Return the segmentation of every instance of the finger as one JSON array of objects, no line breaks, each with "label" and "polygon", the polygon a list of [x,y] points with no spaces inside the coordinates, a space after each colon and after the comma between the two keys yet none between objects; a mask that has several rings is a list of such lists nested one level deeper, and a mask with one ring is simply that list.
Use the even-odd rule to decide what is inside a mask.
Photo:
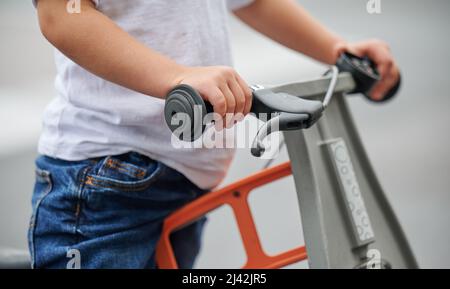
[{"label": "finger", "polygon": [[226,98],[223,94],[223,93],[220,89],[216,87],[215,90],[216,105],[213,104],[214,110],[214,121],[215,131],[219,131],[223,130],[225,122],[225,117],[227,110],[227,103]]},{"label": "finger", "polygon": [[390,75],[390,71],[391,71],[393,67],[392,63],[386,62],[384,62],[377,65],[377,71],[378,69],[380,75],[380,79],[376,84],[373,89],[371,93],[371,97],[376,100],[381,100],[389,88],[389,85],[393,82],[392,79],[396,77],[394,75]]},{"label": "finger", "polygon": [[229,87],[225,84],[220,88],[226,100],[227,106],[226,113],[224,117],[225,123],[225,127],[228,128],[231,126],[230,122],[235,111],[236,106],[236,102],[233,94]]},{"label": "finger", "polygon": [[389,78],[391,71],[394,65],[392,58],[390,55],[386,55],[384,56],[380,56],[380,58],[379,62],[375,62],[377,65],[377,69],[379,73],[382,80]]},{"label": "finger", "polygon": [[226,99],[222,92],[219,88],[215,87],[215,88],[210,90],[207,94],[206,100],[210,102],[214,109],[214,113],[221,117],[222,117],[226,114],[227,110],[227,104]]},{"label": "finger", "polygon": [[234,96],[235,101],[236,105],[234,113],[237,114],[242,114],[244,110],[245,104],[245,97],[244,93],[241,88],[236,79],[235,78],[228,82],[228,86]]},{"label": "finger", "polygon": [[236,78],[244,94],[245,100],[245,105],[243,110],[243,114],[246,115],[250,112],[252,106],[253,100],[253,94],[251,89],[250,89],[248,84],[238,75],[237,74]]},{"label": "finger", "polygon": [[398,68],[394,65],[393,65],[388,73],[385,78],[376,85],[371,92],[371,97],[375,100],[382,100],[389,91],[391,89],[395,86],[399,79],[399,73]]},{"label": "finger", "polygon": [[388,49],[381,46],[381,48],[379,49],[369,49],[366,51],[366,55],[370,60],[374,62],[381,77],[383,80],[388,75],[391,70],[391,69],[394,64],[393,58],[391,54]]}]

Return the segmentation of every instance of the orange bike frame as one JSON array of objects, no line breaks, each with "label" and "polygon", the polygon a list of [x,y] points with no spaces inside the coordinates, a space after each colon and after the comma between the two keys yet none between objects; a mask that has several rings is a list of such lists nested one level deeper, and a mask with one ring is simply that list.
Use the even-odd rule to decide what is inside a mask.
[{"label": "orange bike frame", "polygon": [[269,168],[236,182],[216,191],[209,193],[190,203],[169,216],[164,222],[162,235],[157,247],[156,254],[156,260],[159,268],[164,269],[177,269],[178,266],[170,240],[171,233],[197,220],[208,213],[224,205],[228,205],[232,208],[241,236],[246,254],[247,260],[243,268],[251,268],[270,269],[279,268],[307,259],[306,248],[303,246],[272,256],[267,255],[263,249],[249,205],[248,200],[249,193],[254,189],[288,176],[292,174],[290,162],[285,163]]}]

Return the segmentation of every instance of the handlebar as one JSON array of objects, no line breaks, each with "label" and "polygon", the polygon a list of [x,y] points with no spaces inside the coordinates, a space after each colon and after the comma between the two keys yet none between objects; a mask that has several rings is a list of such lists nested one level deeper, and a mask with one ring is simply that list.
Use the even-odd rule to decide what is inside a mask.
[{"label": "handlebar", "polygon": [[[384,102],[394,97],[400,88],[400,81],[391,89],[381,101],[375,101],[367,95],[380,78],[379,74],[373,62],[367,58],[363,58],[347,53],[343,53],[338,60],[336,66],[331,67],[325,76],[331,73],[331,77],[323,78],[329,83],[323,101],[306,97],[301,88],[302,83],[294,83],[276,87],[268,88],[258,85],[252,86],[253,101],[251,112],[257,116],[264,112],[268,117],[255,138],[252,148],[252,155],[261,156],[264,151],[262,140],[268,135],[277,130],[281,131],[305,129],[315,124],[326,108],[336,90],[341,89],[338,84],[344,77],[344,73],[349,73],[351,82],[343,93],[362,93],[369,99],[376,102]],[[170,91],[166,99],[164,114],[166,122],[172,132],[177,132],[182,140],[192,142],[199,138],[203,133],[206,127],[204,121],[206,114],[214,112],[212,105],[204,101],[195,89],[187,85],[179,85]],[[180,113],[185,117],[182,121],[174,121],[174,117]]]}]

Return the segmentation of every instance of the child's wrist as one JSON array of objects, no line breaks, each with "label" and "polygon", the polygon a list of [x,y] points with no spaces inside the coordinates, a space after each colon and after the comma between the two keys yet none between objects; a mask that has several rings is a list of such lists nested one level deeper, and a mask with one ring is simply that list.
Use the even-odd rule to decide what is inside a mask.
[{"label": "child's wrist", "polygon": [[163,89],[163,93],[162,97],[165,98],[165,97],[173,88],[179,84],[180,84],[182,77],[186,72],[188,69],[188,67],[182,65],[176,64],[170,69],[170,71],[165,78],[164,84],[162,85]]}]

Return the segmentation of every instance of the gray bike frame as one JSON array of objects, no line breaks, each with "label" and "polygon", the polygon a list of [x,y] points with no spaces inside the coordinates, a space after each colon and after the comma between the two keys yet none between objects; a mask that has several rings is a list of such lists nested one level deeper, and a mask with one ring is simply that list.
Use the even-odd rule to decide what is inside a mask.
[{"label": "gray bike frame", "polygon": [[[341,72],[332,99],[320,120],[313,126],[306,130],[284,132],[288,151],[292,166],[293,175],[297,192],[310,268],[419,268],[408,242],[398,221],[379,183],[361,142],[346,102],[345,95],[356,87],[351,74]],[[327,91],[330,81],[329,76],[314,80],[270,88],[274,92],[282,92],[306,98],[322,98]]]}]

